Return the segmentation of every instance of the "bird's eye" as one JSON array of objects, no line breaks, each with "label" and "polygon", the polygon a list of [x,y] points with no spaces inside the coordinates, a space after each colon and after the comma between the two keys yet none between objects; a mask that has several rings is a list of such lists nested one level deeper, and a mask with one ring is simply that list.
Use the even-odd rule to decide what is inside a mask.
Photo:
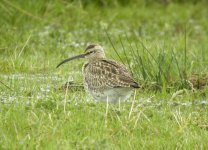
[{"label": "bird's eye", "polygon": [[88,54],[91,54],[97,52],[95,50],[93,51],[89,51]]},{"label": "bird's eye", "polygon": [[93,52],[93,51],[89,51],[88,54],[94,53]]}]

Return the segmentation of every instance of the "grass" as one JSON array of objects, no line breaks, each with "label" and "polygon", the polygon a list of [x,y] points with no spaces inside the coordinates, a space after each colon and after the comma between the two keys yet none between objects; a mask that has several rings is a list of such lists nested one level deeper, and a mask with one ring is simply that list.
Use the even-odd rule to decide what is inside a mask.
[{"label": "grass", "polygon": [[[188,3],[172,3],[165,5],[156,3],[147,6],[142,4],[123,6],[118,4],[110,6],[101,6],[74,2],[70,3],[63,1],[10,1],[2,0],[0,4],[0,91],[0,149],[134,149],[207,149],[208,128],[207,89],[208,76],[207,17],[206,5],[202,2],[196,4]],[[142,88],[136,91],[128,101],[123,103],[114,105],[94,102],[81,87],[72,87],[67,92],[59,89],[66,81],[73,81],[77,84],[82,82],[81,67],[84,61],[75,61],[58,69],[55,68],[58,63],[65,58],[81,53],[88,42],[99,43],[104,46],[108,57],[124,63],[132,72],[136,80],[141,84]]]}]

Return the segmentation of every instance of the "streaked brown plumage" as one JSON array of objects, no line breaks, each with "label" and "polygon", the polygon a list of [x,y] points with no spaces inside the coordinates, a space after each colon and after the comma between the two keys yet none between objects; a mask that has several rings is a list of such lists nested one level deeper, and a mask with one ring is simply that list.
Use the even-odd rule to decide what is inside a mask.
[{"label": "streaked brown plumage", "polygon": [[131,94],[132,90],[135,88],[139,88],[139,85],[136,83],[126,67],[123,65],[115,61],[109,60],[105,58],[105,54],[103,48],[99,45],[95,44],[91,44],[86,48],[85,53],[65,60],[60,63],[57,67],[66,62],[77,58],[87,58],[88,62],[83,65],[83,69],[82,69],[84,77],[84,86],[85,88],[94,99],[98,101],[103,101],[116,102],[120,100],[124,100],[128,98]]}]

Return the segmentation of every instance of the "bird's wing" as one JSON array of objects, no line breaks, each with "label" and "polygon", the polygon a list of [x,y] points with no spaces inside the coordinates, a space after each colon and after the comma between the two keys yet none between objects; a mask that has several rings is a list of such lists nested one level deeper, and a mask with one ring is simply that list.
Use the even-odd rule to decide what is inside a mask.
[{"label": "bird's wing", "polygon": [[104,87],[102,88],[110,87],[114,88],[121,87],[129,87],[138,88],[139,86],[134,80],[133,78],[126,67],[123,65],[114,61],[102,59],[102,60],[92,62],[85,65],[84,70],[85,76],[85,80],[91,88],[93,88],[100,87],[98,88]]}]

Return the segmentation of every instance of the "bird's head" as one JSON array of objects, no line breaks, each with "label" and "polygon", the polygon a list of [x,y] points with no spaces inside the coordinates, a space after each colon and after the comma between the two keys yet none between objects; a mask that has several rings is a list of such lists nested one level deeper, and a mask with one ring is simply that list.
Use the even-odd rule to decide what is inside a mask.
[{"label": "bird's head", "polygon": [[105,58],[105,55],[103,47],[97,44],[91,44],[86,47],[88,48],[86,48],[84,53],[70,58],[64,60],[57,65],[57,68],[61,65],[69,61],[80,58],[85,58],[89,60],[90,61],[94,60],[99,59]]},{"label": "bird's head", "polygon": [[88,46],[87,47],[85,50],[85,55],[86,53],[85,58],[86,58],[90,60],[93,59],[105,58],[105,55],[103,47],[97,44],[92,44]]}]

